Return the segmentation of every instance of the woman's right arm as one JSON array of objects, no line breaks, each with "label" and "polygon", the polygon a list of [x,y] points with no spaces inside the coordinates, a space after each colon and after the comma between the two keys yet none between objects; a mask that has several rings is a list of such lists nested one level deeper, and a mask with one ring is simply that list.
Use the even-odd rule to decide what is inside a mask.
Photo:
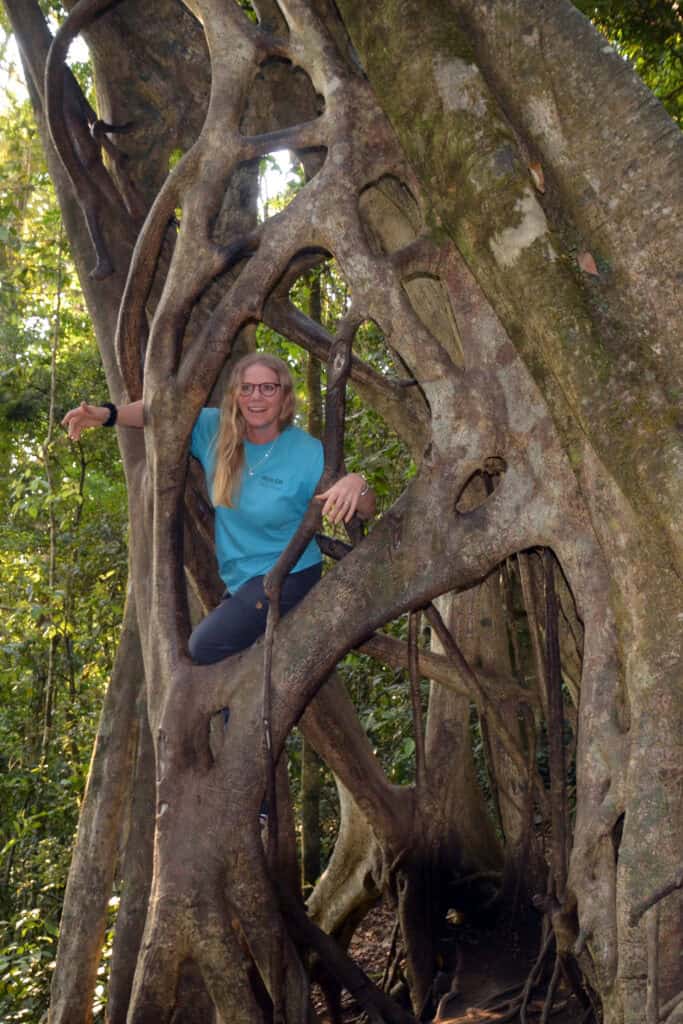
[{"label": "woman's right arm", "polygon": [[[107,406],[97,406],[82,402],[80,406],[67,412],[62,421],[62,425],[67,428],[69,439],[78,440],[83,430],[88,428],[101,427],[109,419],[111,411]],[[143,402],[140,400],[135,402],[120,406],[117,410],[116,425],[125,427],[140,428],[144,427],[143,414]]]}]

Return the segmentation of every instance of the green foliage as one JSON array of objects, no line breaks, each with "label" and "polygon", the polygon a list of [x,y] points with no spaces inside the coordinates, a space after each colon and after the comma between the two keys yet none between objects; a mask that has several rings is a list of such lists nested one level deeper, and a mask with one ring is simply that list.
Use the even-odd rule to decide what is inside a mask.
[{"label": "green foliage", "polygon": [[[389,668],[364,655],[352,653],[345,660],[340,670],[359,713],[361,722],[388,777],[394,784],[411,785],[415,777],[415,746],[409,677],[405,671]],[[405,640],[407,636],[407,616],[389,627],[389,632]],[[421,691],[423,715],[427,714],[428,684],[422,680]]]},{"label": "green foliage", "polygon": [[616,45],[620,53],[629,60],[646,85],[657,95],[673,118],[680,123],[683,118],[683,18],[678,0],[574,0],[575,5]]},{"label": "green foliage", "polygon": [[125,493],[113,437],[93,435],[84,446],[70,444],[58,424],[63,413],[83,398],[107,392],[76,275],[63,240],[60,217],[27,104],[14,101],[0,117],[0,500],[5,513],[0,524],[0,587],[4,628],[0,650],[0,1020],[38,1021],[45,1009],[62,899],[80,796],[83,790],[98,711],[115,652],[127,566]]},{"label": "green foliage", "polygon": [[246,15],[252,23],[257,23],[258,19],[256,13],[250,0],[237,0],[238,5]]}]

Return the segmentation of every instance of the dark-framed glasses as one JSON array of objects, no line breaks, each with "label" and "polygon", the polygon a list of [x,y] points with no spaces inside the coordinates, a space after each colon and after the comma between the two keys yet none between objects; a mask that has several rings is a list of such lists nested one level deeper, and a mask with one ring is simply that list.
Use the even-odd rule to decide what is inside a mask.
[{"label": "dark-framed glasses", "polygon": [[258,390],[263,397],[273,397],[281,386],[279,383],[268,382],[253,384],[255,383],[240,383],[239,390],[240,395],[244,397],[249,397],[253,395],[254,391]]}]

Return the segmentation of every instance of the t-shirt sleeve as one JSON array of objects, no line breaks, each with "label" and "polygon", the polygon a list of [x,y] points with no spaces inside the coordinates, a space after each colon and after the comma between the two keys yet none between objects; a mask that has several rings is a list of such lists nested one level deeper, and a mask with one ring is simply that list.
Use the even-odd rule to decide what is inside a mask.
[{"label": "t-shirt sleeve", "polygon": [[218,429],[220,414],[219,410],[214,408],[204,408],[200,412],[192,432],[190,450],[192,455],[200,460],[205,467]]}]

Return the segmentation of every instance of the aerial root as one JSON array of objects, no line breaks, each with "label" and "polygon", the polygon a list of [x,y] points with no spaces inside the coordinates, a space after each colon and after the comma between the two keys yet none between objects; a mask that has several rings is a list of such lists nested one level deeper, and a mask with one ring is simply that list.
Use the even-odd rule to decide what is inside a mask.
[{"label": "aerial root", "polygon": [[386,992],[390,991],[395,979],[398,965],[400,961],[398,940],[399,932],[399,923],[398,919],[394,924],[387,961],[383,976],[379,987]]},{"label": "aerial root", "polygon": [[415,1017],[396,1003],[376,985],[339,945],[334,938],[321,930],[307,915],[302,905],[281,889],[280,893],[283,913],[297,945],[307,947],[317,955],[326,969],[349,993],[370,1020],[379,1024],[417,1024]]},{"label": "aerial root", "polygon": [[660,1008],[660,1020],[666,1023],[673,1012],[683,1001],[683,989]]},{"label": "aerial root", "polygon": [[[111,204],[114,209],[125,208],[122,198],[101,159],[99,152],[100,143],[96,133],[91,136],[86,124],[69,117],[64,101],[67,78],[65,62],[70,43],[87,26],[109,8],[116,5],[121,0],[80,0],[70,12],[53,39],[46,61],[44,88],[45,107],[49,131],[58,154],[71,181],[79,204],[84,215],[96,258],[96,263],[89,275],[96,280],[104,280],[115,271],[101,225],[101,207],[103,201]],[[86,138],[92,138],[98,149],[90,153],[84,143]],[[74,79],[68,79],[71,88],[79,88]],[[79,147],[76,136],[79,130],[82,134]],[[80,97],[87,103],[79,90]]]},{"label": "aerial root", "polygon": [[541,1016],[540,1024],[547,1024],[548,1018],[552,1010],[555,994],[560,973],[560,957],[556,953],[555,961],[551,978],[547,991],[545,1000]]},{"label": "aerial root", "polygon": [[676,890],[683,888],[683,864],[675,876],[665,885],[657,889],[648,897],[635,906],[631,912],[629,922],[632,927],[636,925],[645,912],[665,898]]}]

